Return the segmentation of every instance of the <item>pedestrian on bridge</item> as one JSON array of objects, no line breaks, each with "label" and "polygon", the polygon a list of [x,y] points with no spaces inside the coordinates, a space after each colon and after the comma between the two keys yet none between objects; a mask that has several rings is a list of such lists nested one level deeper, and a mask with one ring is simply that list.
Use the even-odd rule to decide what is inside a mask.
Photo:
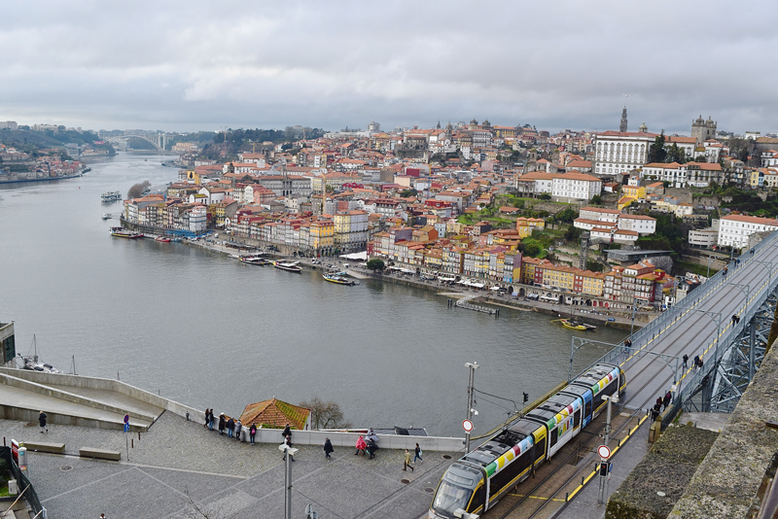
[{"label": "pedestrian on bridge", "polygon": [[662,402],[664,409],[667,409],[672,400],[672,396],[671,391],[668,390],[665,395]]},{"label": "pedestrian on bridge", "polygon": [[695,365],[696,368],[701,369],[703,368],[703,363],[702,359],[698,356],[696,356],[694,361]]},{"label": "pedestrian on bridge", "polygon": [[688,368],[688,360],[689,358],[687,354],[684,354],[682,358],[683,364],[682,366],[683,370],[687,370]]},{"label": "pedestrian on bridge", "polygon": [[655,403],[655,407],[659,410],[661,411],[661,407],[663,402],[662,396],[658,397]]},{"label": "pedestrian on bridge", "polygon": [[626,354],[629,355],[631,352],[632,342],[630,338],[626,338],[624,342],[624,349]]},{"label": "pedestrian on bridge", "polygon": [[726,265],[723,270],[723,275],[725,279],[726,277],[728,272],[728,268]]}]

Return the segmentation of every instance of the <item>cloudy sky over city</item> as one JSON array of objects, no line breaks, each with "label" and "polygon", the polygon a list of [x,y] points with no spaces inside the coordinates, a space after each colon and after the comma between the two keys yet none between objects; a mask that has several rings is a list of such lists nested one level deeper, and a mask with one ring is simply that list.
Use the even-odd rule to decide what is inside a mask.
[{"label": "cloudy sky over city", "polygon": [[778,36],[775,25],[778,3],[769,0],[745,3],[654,1],[527,2],[513,1],[262,1],[47,1],[16,2],[1,0],[4,22],[0,28],[0,120],[15,120],[21,124],[52,123],[96,129],[218,130],[222,128],[279,128],[297,124],[328,129],[363,128],[373,119],[385,128],[487,119],[498,125],[530,124],[545,129],[617,130],[622,107],[627,105],[631,131],[645,121],[650,131],[689,133],[691,121],[700,115],[718,120],[719,130],[778,132],[778,71],[774,65]]}]

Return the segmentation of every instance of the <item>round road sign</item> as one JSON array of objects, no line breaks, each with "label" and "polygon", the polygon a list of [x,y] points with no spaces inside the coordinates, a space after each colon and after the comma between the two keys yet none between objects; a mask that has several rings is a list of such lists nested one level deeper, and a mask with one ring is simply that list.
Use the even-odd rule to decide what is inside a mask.
[{"label": "round road sign", "polygon": [[604,445],[600,445],[597,449],[598,454],[602,459],[606,460],[610,457],[611,453],[611,452],[608,446]]},{"label": "round road sign", "polygon": [[126,414],[124,417],[124,423],[127,424],[128,424],[130,419],[129,415]]},{"label": "round road sign", "polygon": [[463,429],[468,433],[472,431],[474,426],[473,425],[472,421],[466,419],[462,421],[462,425]]}]

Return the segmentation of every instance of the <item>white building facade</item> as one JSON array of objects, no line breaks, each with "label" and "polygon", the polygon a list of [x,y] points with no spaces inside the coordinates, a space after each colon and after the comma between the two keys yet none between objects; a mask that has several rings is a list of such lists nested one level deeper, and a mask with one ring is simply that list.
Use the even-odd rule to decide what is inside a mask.
[{"label": "white building facade", "polygon": [[624,174],[640,167],[647,163],[649,148],[658,135],[644,132],[625,132],[607,131],[595,135],[594,150],[595,148],[592,172],[597,176]]},{"label": "white building facade", "polygon": [[730,246],[738,248],[743,248],[748,246],[749,236],[758,232],[773,231],[778,230],[778,220],[765,218],[740,215],[730,215],[720,219],[718,238],[718,246]]}]

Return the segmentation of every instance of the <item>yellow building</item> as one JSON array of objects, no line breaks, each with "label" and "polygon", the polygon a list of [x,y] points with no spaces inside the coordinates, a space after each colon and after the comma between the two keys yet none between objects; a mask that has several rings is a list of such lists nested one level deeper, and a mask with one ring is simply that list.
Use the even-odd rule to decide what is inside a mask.
[{"label": "yellow building", "polygon": [[622,186],[622,195],[633,198],[637,200],[641,200],[646,198],[646,188],[643,186],[635,186],[626,185]]},{"label": "yellow building", "polygon": [[519,238],[524,238],[530,236],[534,230],[543,230],[546,222],[542,219],[536,218],[531,218],[519,217],[516,222],[516,228],[519,234]]},{"label": "yellow building", "polygon": [[605,274],[593,272],[588,270],[579,273],[581,278],[580,293],[597,297],[601,297],[603,293]]},{"label": "yellow building", "polygon": [[321,249],[331,247],[334,245],[334,223],[332,220],[324,219],[319,219],[311,223],[310,228],[310,233],[311,247],[314,249]]}]

